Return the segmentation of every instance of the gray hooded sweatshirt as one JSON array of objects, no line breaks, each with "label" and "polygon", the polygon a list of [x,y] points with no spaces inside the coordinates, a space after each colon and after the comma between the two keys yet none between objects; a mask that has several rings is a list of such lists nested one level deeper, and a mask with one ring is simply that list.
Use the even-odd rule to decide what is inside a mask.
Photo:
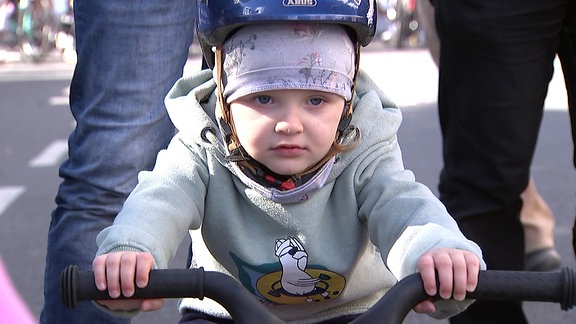
[{"label": "gray hooded sweatshirt", "polygon": [[[427,187],[415,181],[413,173],[405,169],[397,139],[397,132],[401,122],[401,112],[363,72],[359,74],[352,122],[362,133],[361,141],[354,149],[340,154],[317,173],[315,177],[296,189],[281,191],[262,187],[245,176],[234,164],[225,161],[226,150],[216,119],[215,84],[210,71],[201,71],[178,81],[170,91],[165,102],[170,116],[178,131],[168,147],[159,153],[153,170],[139,173],[139,182],[111,227],[106,228],[98,237],[99,254],[125,250],[152,252],[156,268],[165,268],[188,232],[192,238],[193,266],[232,275],[280,318],[293,323],[310,323],[345,315],[365,312],[398,280],[417,271],[417,261],[422,254],[434,248],[457,248],[471,251],[481,258],[479,246],[464,237],[443,205]],[[179,304],[180,310],[194,309],[219,317],[230,317],[225,309],[212,300],[185,298]],[[435,316],[446,317],[465,308],[471,301],[457,302],[440,302]]]}]

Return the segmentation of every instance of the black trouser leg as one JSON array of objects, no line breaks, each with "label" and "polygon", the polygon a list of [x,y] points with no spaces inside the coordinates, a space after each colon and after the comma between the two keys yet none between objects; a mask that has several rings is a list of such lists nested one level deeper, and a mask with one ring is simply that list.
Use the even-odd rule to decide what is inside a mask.
[{"label": "black trouser leg", "polygon": [[[522,270],[524,261],[524,250],[523,237],[523,229],[519,219],[519,213],[521,206],[521,201],[512,206],[493,212],[464,217],[457,220],[463,233],[470,239],[476,242],[482,249],[488,269],[495,270]],[[523,312],[521,302],[493,302],[478,300],[464,312],[450,319],[450,324],[501,323],[528,323]]]}]

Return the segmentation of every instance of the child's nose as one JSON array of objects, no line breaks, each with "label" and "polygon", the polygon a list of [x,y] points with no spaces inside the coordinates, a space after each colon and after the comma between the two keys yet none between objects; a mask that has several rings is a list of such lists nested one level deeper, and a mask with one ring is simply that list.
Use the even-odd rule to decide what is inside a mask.
[{"label": "child's nose", "polygon": [[279,120],[277,121],[275,129],[276,133],[282,133],[288,135],[292,135],[300,133],[303,131],[303,125],[298,115],[297,109],[286,109]]},{"label": "child's nose", "polygon": [[292,135],[297,134],[302,132],[303,128],[301,124],[299,123],[290,122],[286,121],[280,121],[276,124],[275,131],[278,133],[282,133],[288,135]]}]

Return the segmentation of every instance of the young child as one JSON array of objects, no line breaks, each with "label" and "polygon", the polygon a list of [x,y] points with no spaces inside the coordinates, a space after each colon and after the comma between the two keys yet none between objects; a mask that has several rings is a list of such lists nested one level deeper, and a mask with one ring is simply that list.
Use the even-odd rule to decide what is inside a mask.
[{"label": "young child", "polygon": [[[131,296],[136,288],[146,286],[151,268],[165,268],[188,231],[192,238],[193,266],[229,274],[235,277],[273,312],[283,320],[312,322],[349,319],[366,311],[399,279],[417,271],[421,272],[427,294],[456,299],[442,303],[421,302],[415,310],[445,317],[464,309],[471,301],[463,301],[466,292],[475,289],[479,269],[484,268],[479,247],[464,237],[439,200],[404,167],[396,136],[401,120],[401,112],[358,67],[357,55],[361,40],[366,38],[353,28],[340,26],[327,15],[320,21],[272,23],[248,23],[232,28],[216,46],[216,66],[178,81],[165,99],[170,115],[179,131],[167,149],[159,153],[154,171],[140,173],[139,182],[112,226],[101,232],[98,238],[99,252],[93,263],[96,286],[113,296]],[[188,298],[181,301],[182,323],[202,319],[218,322],[229,318],[228,312],[213,301]],[[119,315],[158,309],[162,304],[161,299],[98,301],[103,306]],[[212,1],[199,8],[201,17],[209,15],[210,5],[222,6],[221,2]],[[439,274],[440,285],[436,288],[435,271]]]}]

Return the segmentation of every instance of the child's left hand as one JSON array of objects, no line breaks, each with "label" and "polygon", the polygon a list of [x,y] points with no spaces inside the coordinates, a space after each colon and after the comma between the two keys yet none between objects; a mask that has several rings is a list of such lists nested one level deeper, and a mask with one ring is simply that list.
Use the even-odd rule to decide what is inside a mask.
[{"label": "child's left hand", "polygon": [[[468,251],[455,249],[436,249],[428,252],[421,256],[418,262],[418,271],[421,275],[426,293],[431,296],[435,296],[437,292],[442,299],[448,299],[453,298],[458,301],[464,300],[467,292],[471,292],[475,290],[478,282],[478,277],[480,269],[480,262],[476,255]],[[432,313],[437,310],[432,300],[426,300],[415,306],[414,310],[419,313]],[[436,272],[438,273],[439,283],[439,287],[436,286]]]}]

